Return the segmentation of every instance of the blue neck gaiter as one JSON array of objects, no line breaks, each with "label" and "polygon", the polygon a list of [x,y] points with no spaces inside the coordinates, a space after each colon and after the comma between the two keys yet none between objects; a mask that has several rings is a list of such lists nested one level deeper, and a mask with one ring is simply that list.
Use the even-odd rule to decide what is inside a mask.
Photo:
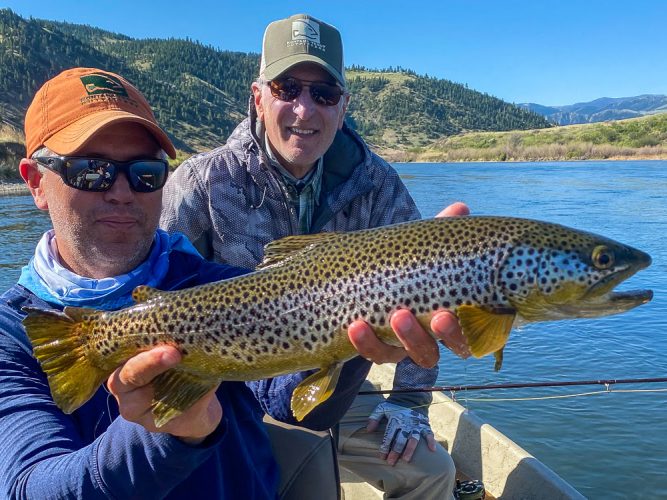
[{"label": "blue neck gaiter", "polygon": [[169,267],[169,255],[172,250],[179,250],[183,252],[198,255],[197,251],[185,236],[179,233],[171,234],[159,229],[156,231],[150,253],[145,261],[127,274],[100,279],[94,279],[80,276],[63,267],[59,261],[54,240],[55,234],[53,229],[44,234],[37,246],[34,256],[24,268],[18,282],[43,300],[64,306],[89,307],[106,310],[113,310],[133,304],[131,293],[138,285],[158,286],[166,275]]}]

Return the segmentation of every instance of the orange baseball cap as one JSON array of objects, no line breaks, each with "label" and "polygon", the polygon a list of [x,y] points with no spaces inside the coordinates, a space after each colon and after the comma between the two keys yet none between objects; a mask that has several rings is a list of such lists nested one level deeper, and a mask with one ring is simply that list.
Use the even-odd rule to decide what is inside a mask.
[{"label": "orange baseball cap", "polygon": [[93,137],[96,133],[112,123],[133,122],[143,125],[153,136],[165,152],[172,158],[176,158],[176,151],[170,139],[159,126],[151,108],[144,96],[129,82],[117,74],[93,68],[73,68],[64,71],[44,84],[37,92],[26,113],[25,122],[26,149],[28,158],[41,147],[45,146],[59,154],[66,155],[75,152]]}]

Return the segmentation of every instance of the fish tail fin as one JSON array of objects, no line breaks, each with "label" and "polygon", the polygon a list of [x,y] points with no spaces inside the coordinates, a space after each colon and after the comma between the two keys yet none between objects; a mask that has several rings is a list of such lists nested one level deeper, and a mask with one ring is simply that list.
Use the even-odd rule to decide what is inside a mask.
[{"label": "fish tail fin", "polygon": [[71,413],[91,398],[112,370],[103,370],[93,364],[85,344],[89,342],[90,330],[94,323],[94,317],[100,315],[100,312],[90,309],[67,307],[62,313],[34,308],[23,308],[28,314],[23,321],[28,337],[32,343],[34,356],[39,362],[43,371],[47,376],[52,396],[57,406],[65,413]]}]

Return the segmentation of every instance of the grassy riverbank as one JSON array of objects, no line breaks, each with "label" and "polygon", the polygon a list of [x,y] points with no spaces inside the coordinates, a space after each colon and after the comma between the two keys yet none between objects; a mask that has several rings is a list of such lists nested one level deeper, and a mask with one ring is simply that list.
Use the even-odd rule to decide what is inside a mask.
[{"label": "grassy riverbank", "polygon": [[478,132],[461,134],[440,140],[425,148],[418,148],[407,151],[386,151],[385,156],[394,161],[435,162],[478,161],[546,161],[622,159],[626,160],[641,159],[667,159],[667,113],[639,118],[582,125],[575,125],[536,130],[501,132]]}]

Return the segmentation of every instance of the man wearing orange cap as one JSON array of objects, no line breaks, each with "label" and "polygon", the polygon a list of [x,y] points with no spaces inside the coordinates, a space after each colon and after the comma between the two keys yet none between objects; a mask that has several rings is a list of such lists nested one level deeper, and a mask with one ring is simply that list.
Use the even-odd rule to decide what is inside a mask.
[{"label": "man wearing orange cap", "polygon": [[[223,147],[190,158],[177,169],[165,188],[161,226],[170,231],[183,231],[206,258],[252,269],[262,260],[264,244],[289,235],[365,229],[420,218],[418,209],[395,170],[370,150],[362,138],[343,122],[350,97],[346,86],[341,35],[336,28],[309,15],[299,14],[270,23],[264,34],[259,78],[253,84],[248,117],[235,129]],[[387,498],[420,499],[451,497],[455,484],[454,464],[444,448],[435,441],[427,416],[430,393],[401,393],[389,397],[359,396],[340,424],[339,464],[385,492]],[[411,388],[435,385],[437,368],[423,369],[408,359],[398,358],[394,387]],[[450,345],[464,344],[456,319],[449,313],[437,313],[430,324],[451,340]],[[391,324],[404,332],[421,329],[409,311],[396,311]],[[280,400],[268,400],[267,412],[289,422],[291,413],[289,405],[280,406]],[[264,390],[282,387],[285,379],[262,381],[250,386]],[[459,204],[449,208],[448,215],[467,214],[467,208]],[[351,330],[354,334],[359,325],[354,323]],[[461,347],[459,354],[465,355],[466,347]]]},{"label": "man wearing orange cap", "polygon": [[[67,306],[112,310],[132,304],[131,292],[136,286],[147,285],[170,291],[240,274],[244,270],[204,261],[184,237],[158,230],[162,191],[169,170],[166,156],[175,157],[174,146],[157,123],[148,103],[135,87],[117,74],[90,68],[75,68],[59,74],[39,89],[25,117],[27,155],[20,163],[20,171],[39,209],[48,210],[54,228],[44,234],[17,284],[0,297],[0,498],[276,498],[300,498],[289,469],[276,463],[260,408],[261,399],[289,400],[290,392],[253,393],[241,382],[224,382],[180,416],[157,430],[151,414],[152,379],[180,362],[181,354],[174,346],[159,346],[134,356],[116,370],[92,398],[69,416],[58,409],[51,396],[46,376],[35,359],[22,323],[25,307],[60,310]],[[329,469],[298,455],[291,458],[315,475],[319,470],[323,498],[335,498],[337,493],[329,442],[315,435],[311,449],[329,456]],[[311,424],[328,428],[349,405],[350,394],[336,392]],[[394,357],[396,351],[370,335],[359,352],[380,361]],[[360,361],[352,361],[342,377],[351,385],[358,385]],[[418,351],[426,339],[415,338],[416,344],[405,346]]]}]

